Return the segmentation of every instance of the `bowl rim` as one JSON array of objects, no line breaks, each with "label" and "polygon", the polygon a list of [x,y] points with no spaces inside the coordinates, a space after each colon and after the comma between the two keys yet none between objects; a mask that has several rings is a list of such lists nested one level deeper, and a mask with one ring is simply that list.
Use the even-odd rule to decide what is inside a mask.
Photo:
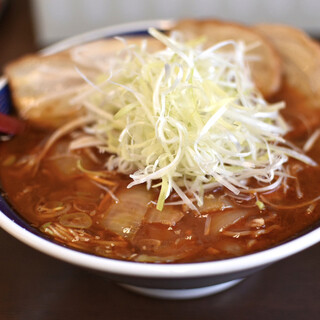
[{"label": "bowl rim", "polygon": [[[222,275],[262,267],[295,254],[315,244],[320,241],[320,227],[294,239],[278,245],[272,248],[255,253],[239,257],[215,261],[191,263],[165,264],[153,264],[116,260],[104,257],[101,257],[67,248],[43,237],[36,235],[19,225],[2,211],[0,211],[0,227],[17,239],[31,247],[54,258],[82,267],[113,274],[146,278],[167,278],[171,279],[184,278],[192,278]],[[44,55],[49,55],[82,43],[91,41],[107,37],[145,32],[150,26],[164,30],[174,26],[175,20],[147,20],[123,24],[116,25],[98,29],[63,40],[41,50],[40,53]],[[7,84],[5,77],[0,77],[0,90]],[[8,208],[3,211],[15,212],[12,209]]]},{"label": "bowl rim", "polygon": [[215,261],[190,263],[162,264],[136,263],[138,262],[117,260],[85,253],[71,249],[35,234],[20,226],[0,211],[0,227],[17,239],[31,247],[54,258],[82,267],[98,271],[106,272],[114,274],[147,278],[191,278],[222,275],[262,267],[290,256],[312,246],[320,241],[320,227],[301,236],[272,248],[255,253],[239,257]]}]

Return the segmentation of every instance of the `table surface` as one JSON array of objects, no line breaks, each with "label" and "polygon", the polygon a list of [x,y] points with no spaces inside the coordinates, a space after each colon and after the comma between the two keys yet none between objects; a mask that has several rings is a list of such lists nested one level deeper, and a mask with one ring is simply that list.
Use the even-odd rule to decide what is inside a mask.
[{"label": "table surface", "polygon": [[[87,271],[49,257],[30,248],[13,238],[0,229],[0,320],[68,319],[167,319],[201,320],[228,319],[260,319],[320,319],[320,313],[320,244],[294,256],[279,262],[251,276],[233,288],[220,294],[199,299],[182,301],[159,300],[145,297],[130,292]],[[11,0],[5,14],[0,21],[0,69],[11,59],[36,50],[33,36],[29,2],[22,0]]]}]

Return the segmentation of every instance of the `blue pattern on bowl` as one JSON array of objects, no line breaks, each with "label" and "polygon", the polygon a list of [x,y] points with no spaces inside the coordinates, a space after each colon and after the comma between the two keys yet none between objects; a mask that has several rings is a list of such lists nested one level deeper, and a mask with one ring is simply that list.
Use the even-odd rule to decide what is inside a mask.
[{"label": "blue pattern on bowl", "polygon": [[10,90],[8,85],[5,81],[2,87],[0,87],[0,112],[6,114],[7,114],[10,112],[12,104],[11,102],[10,95]]},{"label": "blue pattern on bowl", "polygon": [[[120,33],[116,35],[117,37],[128,36],[144,36],[149,35],[148,31],[146,30],[142,30],[140,31],[134,31],[130,32]],[[105,38],[111,38],[115,36],[109,36]],[[159,30],[162,31],[164,30]]]}]

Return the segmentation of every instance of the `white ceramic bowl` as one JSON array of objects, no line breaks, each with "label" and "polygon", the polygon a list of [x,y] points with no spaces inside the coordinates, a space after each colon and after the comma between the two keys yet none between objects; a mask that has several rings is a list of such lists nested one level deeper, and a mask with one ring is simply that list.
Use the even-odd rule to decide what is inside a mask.
[{"label": "white ceramic bowl", "polygon": [[[170,299],[183,299],[199,297],[219,292],[236,284],[250,274],[268,266],[272,263],[285,258],[309,247],[320,241],[320,227],[315,228],[292,240],[265,251],[240,257],[220,261],[182,264],[147,264],[114,260],[83,253],[64,247],[49,240],[37,230],[29,225],[25,220],[18,215],[4,199],[0,197],[0,227],[21,241],[37,250],[66,262],[80,266],[96,272],[105,277],[113,280],[131,290],[150,296]],[[77,36],[61,42],[42,50],[42,54],[51,54],[81,43],[105,37],[128,34],[146,33],[147,27],[152,26],[161,29],[166,29],[174,24],[174,21],[160,20],[154,21],[145,21],[105,28]],[[0,79],[0,110],[7,110],[10,104],[8,90],[5,79]]]}]

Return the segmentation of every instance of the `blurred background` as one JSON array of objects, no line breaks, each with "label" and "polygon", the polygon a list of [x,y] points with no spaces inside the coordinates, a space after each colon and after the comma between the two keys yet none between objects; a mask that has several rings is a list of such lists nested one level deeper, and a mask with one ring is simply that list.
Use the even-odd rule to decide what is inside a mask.
[{"label": "blurred background", "polygon": [[213,17],[242,22],[250,24],[261,22],[281,22],[298,26],[307,30],[312,33],[320,32],[320,21],[319,17],[320,7],[320,0],[314,0],[193,0],[32,0],[31,4],[37,43],[42,46],[68,36],[108,25],[146,19],[159,19],[194,17]]}]

